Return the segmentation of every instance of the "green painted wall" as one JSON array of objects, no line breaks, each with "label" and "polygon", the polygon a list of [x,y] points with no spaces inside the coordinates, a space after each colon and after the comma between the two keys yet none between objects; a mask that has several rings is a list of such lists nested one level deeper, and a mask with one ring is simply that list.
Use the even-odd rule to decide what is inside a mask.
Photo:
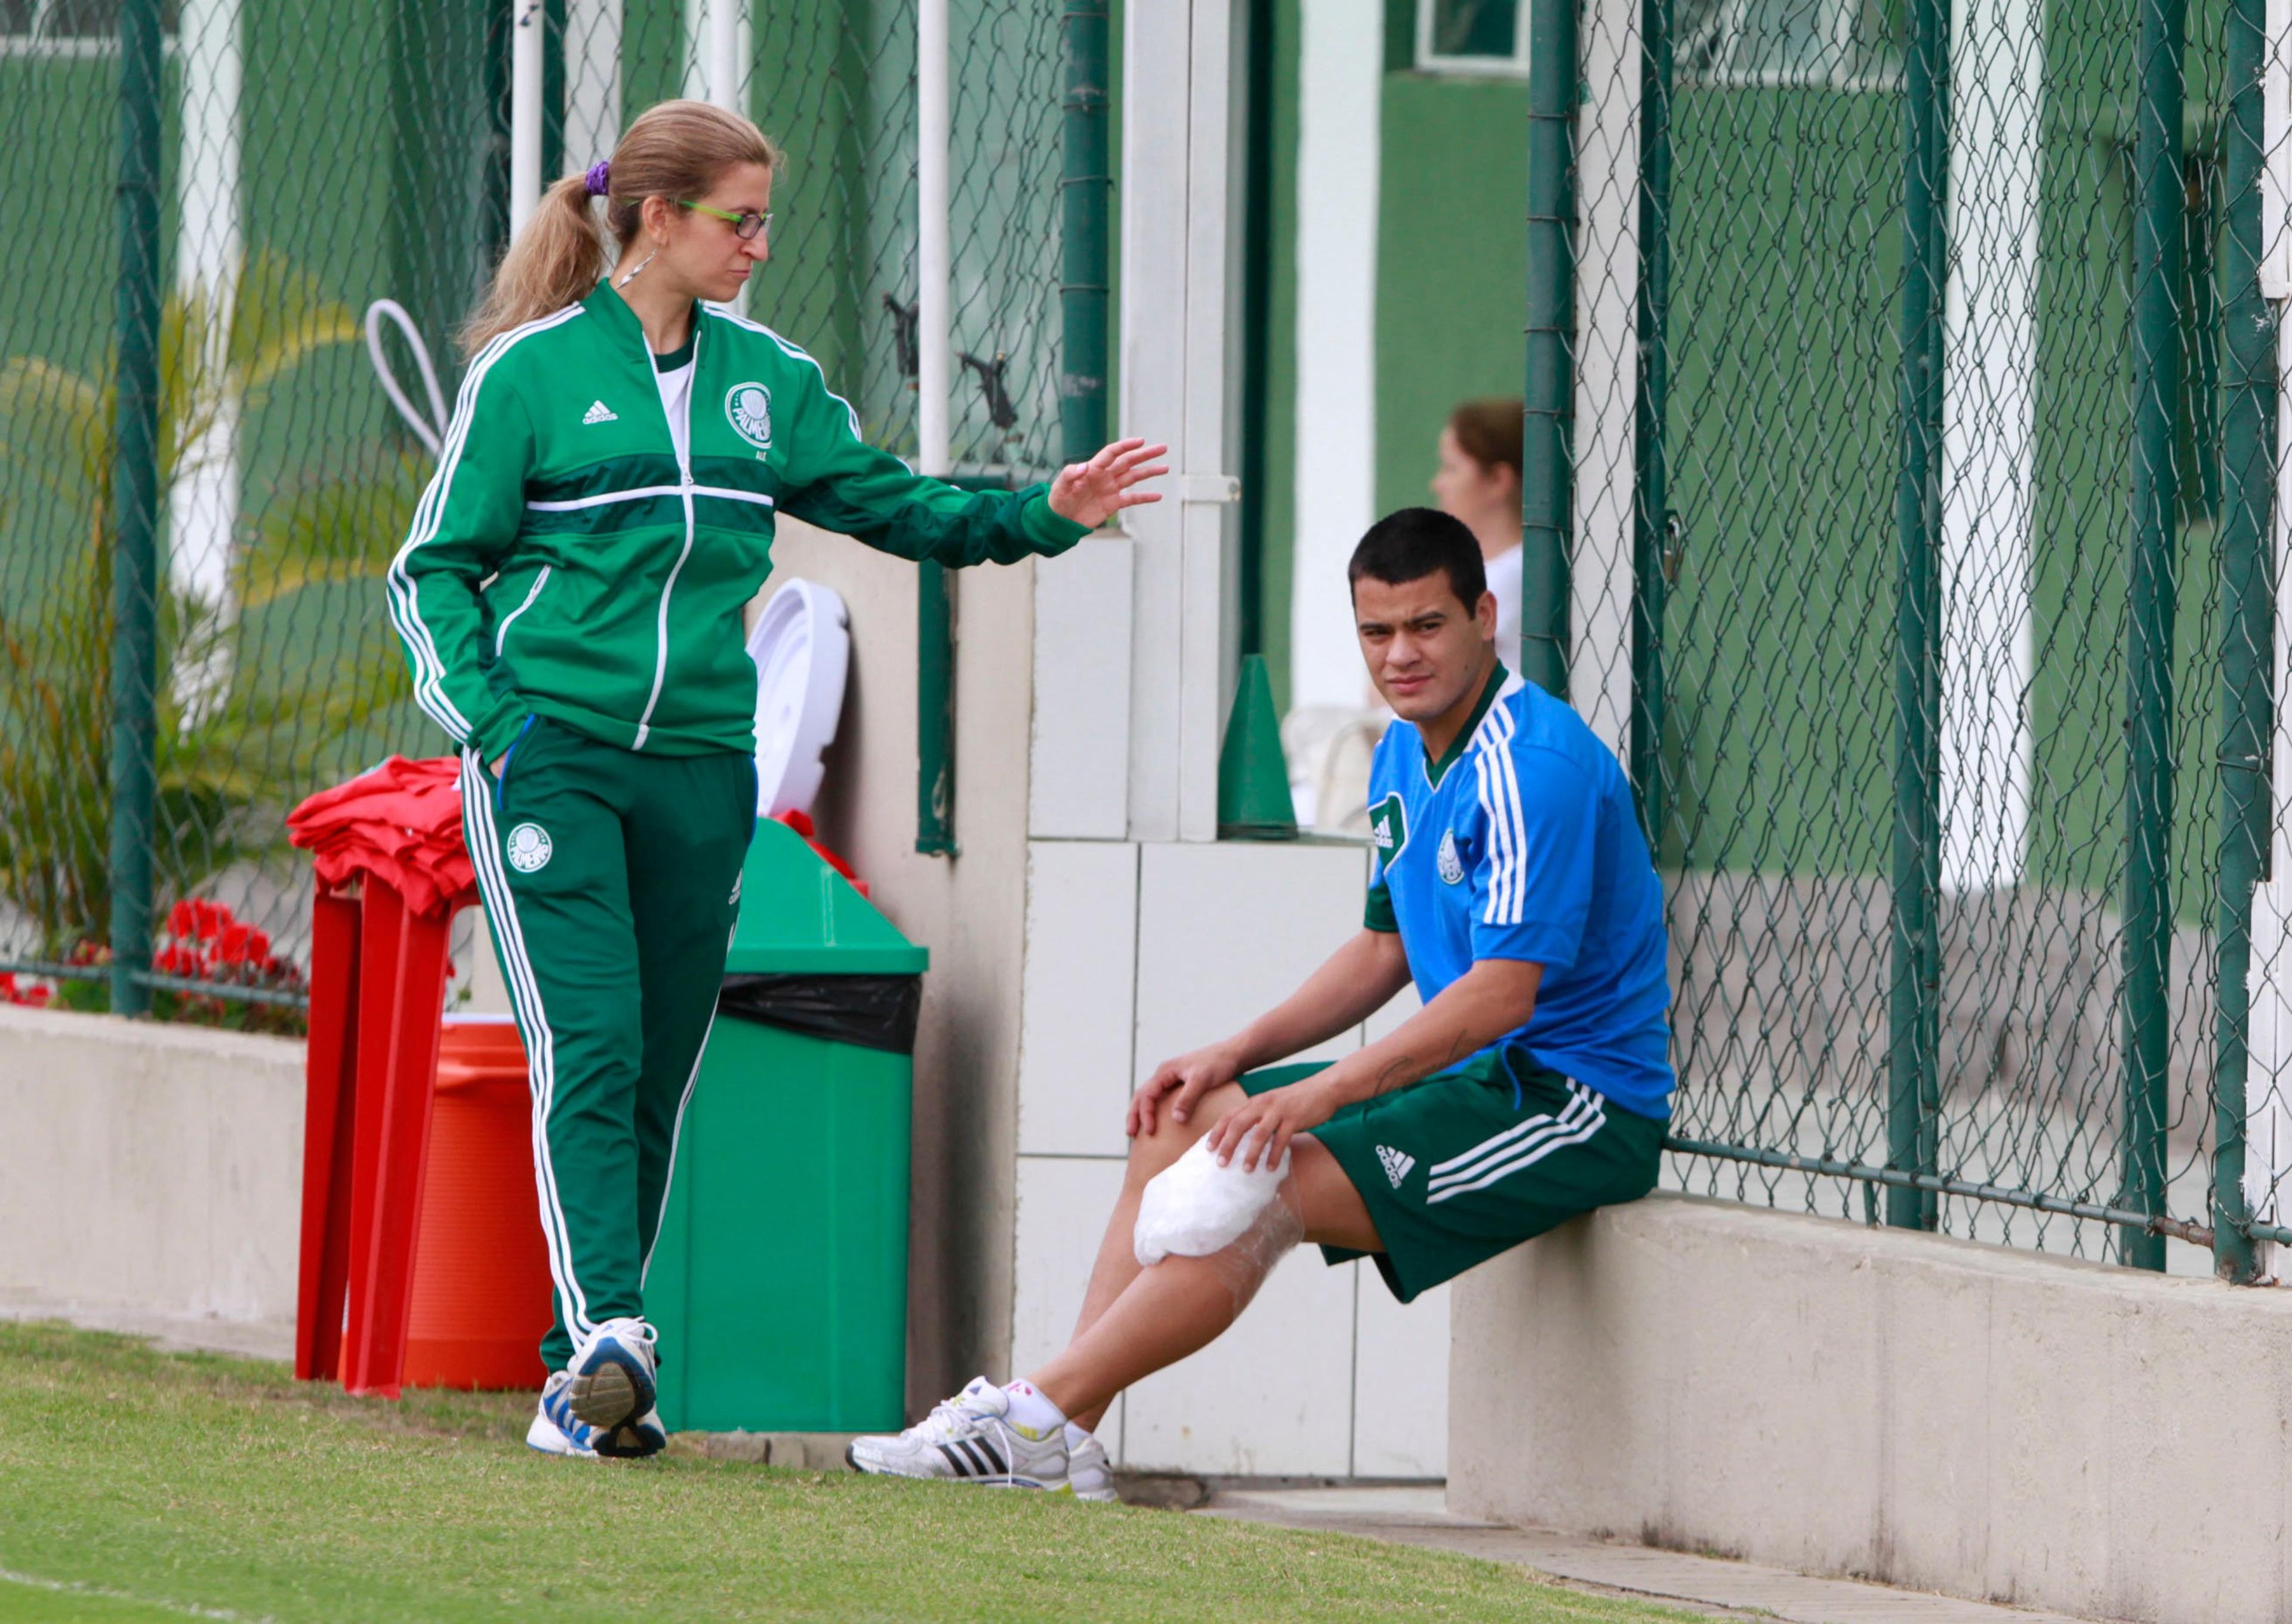
[{"label": "green painted wall", "polygon": [[1403,71],[1386,75],[1384,90],[1376,305],[1376,494],[1378,512],[1429,503],[1437,437],[1453,407],[1469,397],[1520,394],[1522,390],[1527,98],[1524,83],[1441,78]]},{"label": "green painted wall", "polygon": [[1296,0],[1285,0],[1274,7],[1271,134],[1267,198],[1251,204],[1266,208],[1271,217],[1266,243],[1271,258],[1266,353],[1263,551],[1259,612],[1260,639],[1272,680],[1277,709],[1286,712],[1289,702],[1295,486],[1297,156],[1299,132],[1298,60],[1301,23]]}]

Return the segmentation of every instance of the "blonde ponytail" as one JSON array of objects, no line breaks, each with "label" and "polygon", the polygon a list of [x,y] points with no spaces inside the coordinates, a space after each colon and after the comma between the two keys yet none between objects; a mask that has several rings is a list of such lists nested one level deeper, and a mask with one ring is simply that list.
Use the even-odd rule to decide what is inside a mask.
[{"label": "blonde ponytail", "polygon": [[573,174],[551,186],[499,264],[487,293],[464,326],[460,337],[465,354],[472,355],[502,333],[585,298],[604,273],[605,254],[601,230],[591,207],[585,177]]},{"label": "blonde ponytail", "polygon": [[[553,184],[503,259],[482,301],[472,312],[460,334],[464,352],[472,355],[500,334],[583,299],[595,287],[605,270],[604,228],[625,251],[640,230],[643,200],[651,196],[689,200],[706,194],[729,168],[746,164],[777,168],[781,155],[749,119],[704,102],[681,100],[658,103],[632,123],[609,160]],[[603,228],[590,206],[590,198],[601,192],[607,204]]]}]

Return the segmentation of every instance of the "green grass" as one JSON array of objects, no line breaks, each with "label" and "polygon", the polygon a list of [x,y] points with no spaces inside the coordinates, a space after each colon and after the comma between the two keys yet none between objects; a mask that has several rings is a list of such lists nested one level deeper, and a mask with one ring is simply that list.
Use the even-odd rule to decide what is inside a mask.
[{"label": "green grass", "polygon": [[47,1326],[0,1324],[0,1619],[132,1623],[201,1616],[291,1620],[862,1620],[1501,1619],[1538,1624],[1679,1619],[1682,1614],[1554,1588],[1504,1566],[1338,1536],[1268,1529],[1168,1512],[1085,1506],[1069,1499],[736,1465],[675,1452],[647,1464],[547,1459],[521,1447],[529,1398],[424,1393],[391,1405],[294,1383],[279,1365],[218,1356],[158,1354],[137,1340]]}]

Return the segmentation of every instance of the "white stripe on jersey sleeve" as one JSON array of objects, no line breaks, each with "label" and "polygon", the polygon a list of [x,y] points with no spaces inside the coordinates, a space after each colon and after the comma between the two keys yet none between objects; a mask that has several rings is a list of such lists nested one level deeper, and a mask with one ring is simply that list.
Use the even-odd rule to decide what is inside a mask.
[{"label": "white stripe on jersey sleeve", "polygon": [[1476,733],[1473,747],[1479,796],[1489,829],[1489,848],[1491,870],[1483,924],[1516,925],[1524,918],[1527,857],[1524,815],[1509,744],[1518,723],[1500,699]]}]

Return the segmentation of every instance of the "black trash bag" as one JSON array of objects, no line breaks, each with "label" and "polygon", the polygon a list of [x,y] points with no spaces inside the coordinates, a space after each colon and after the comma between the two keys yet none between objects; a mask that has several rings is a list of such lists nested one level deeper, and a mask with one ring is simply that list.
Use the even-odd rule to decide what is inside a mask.
[{"label": "black trash bag", "polygon": [[894,1054],[913,1054],[920,1006],[921,978],[916,975],[857,974],[735,974],[724,975],[719,995],[718,1012],[787,1030]]}]

